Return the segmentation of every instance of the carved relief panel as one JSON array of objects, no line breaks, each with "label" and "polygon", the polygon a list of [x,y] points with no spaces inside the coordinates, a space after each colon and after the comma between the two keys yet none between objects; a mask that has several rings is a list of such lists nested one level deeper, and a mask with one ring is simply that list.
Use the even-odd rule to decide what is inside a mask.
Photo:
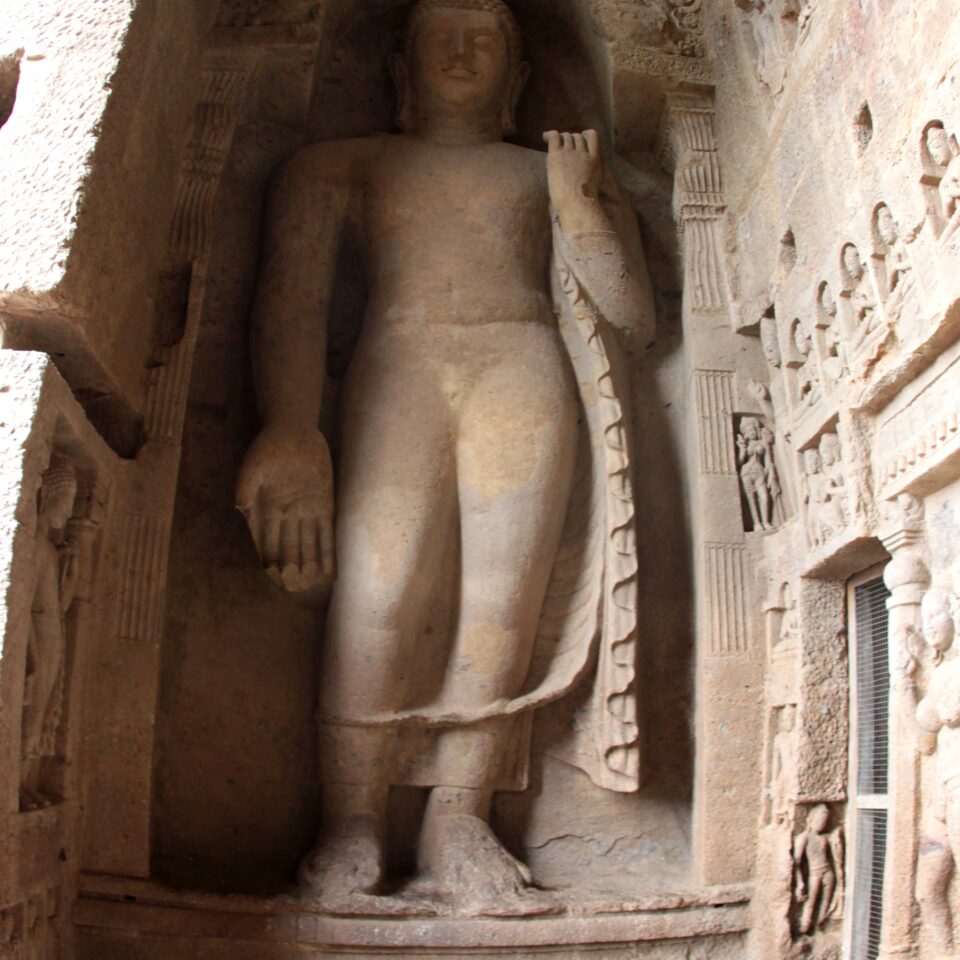
[{"label": "carved relief panel", "polygon": [[776,460],[776,435],[771,416],[735,415],[735,424],[738,471],[743,506],[744,531],[749,532],[771,532],[779,528],[785,521],[785,514],[783,492]]},{"label": "carved relief panel", "polygon": [[921,149],[921,159],[922,167],[921,184],[925,195],[927,212],[934,235],[945,245],[951,243],[960,224],[960,148],[956,135],[947,131],[939,120],[929,122],[924,130]]},{"label": "carved relief panel", "polygon": [[104,503],[104,492],[95,472],[58,450],[52,454],[38,491],[33,571],[30,578],[31,618],[26,637],[26,662],[22,695],[20,808],[24,811],[40,809],[64,799],[67,757],[67,726],[78,630],[78,604],[90,600]]},{"label": "carved relief panel", "polygon": [[801,485],[805,528],[808,547],[812,550],[817,550],[842,534],[848,527],[851,516],[846,467],[843,461],[840,438],[836,432],[825,432],[801,451],[802,465]]}]

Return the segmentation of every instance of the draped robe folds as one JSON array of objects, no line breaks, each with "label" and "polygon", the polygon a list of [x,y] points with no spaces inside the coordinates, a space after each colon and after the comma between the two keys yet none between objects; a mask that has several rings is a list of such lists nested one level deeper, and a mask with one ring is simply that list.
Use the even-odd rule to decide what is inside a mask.
[{"label": "draped robe folds", "polygon": [[635,792],[639,787],[641,760],[635,684],[638,636],[637,581],[638,569],[629,420],[629,392],[616,338],[589,294],[589,280],[581,274],[576,253],[555,226],[551,282],[560,331],[575,374],[583,416],[574,481],[563,532],[540,617],[531,664],[522,690],[515,697],[467,711],[439,696],[431,703],[404,710],[361,716],[323,716],[321,722],[330,725],[401,728],[398,770],[393,782],[401,785],[434,786],[429,745],[439,730],[505,717],[514,723],[510,754],[503,759],[497,790],[526,788],[532,713],[589,683],[591,687],[563,739],[550,745],[549,754],[585,771],[598,786],[618,792]]}]

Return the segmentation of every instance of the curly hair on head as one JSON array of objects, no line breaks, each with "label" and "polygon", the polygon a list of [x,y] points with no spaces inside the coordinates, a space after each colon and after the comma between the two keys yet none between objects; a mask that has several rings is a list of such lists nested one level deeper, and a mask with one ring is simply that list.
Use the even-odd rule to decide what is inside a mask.
[{"label": "curly hair on head", "polygon": [[63,490],[77,490],[78,484],[76,469],[70,460],[56,455],[52,455],[48,469],[42,475],[42,488],[44,495],[48,496],[58,493]]}]

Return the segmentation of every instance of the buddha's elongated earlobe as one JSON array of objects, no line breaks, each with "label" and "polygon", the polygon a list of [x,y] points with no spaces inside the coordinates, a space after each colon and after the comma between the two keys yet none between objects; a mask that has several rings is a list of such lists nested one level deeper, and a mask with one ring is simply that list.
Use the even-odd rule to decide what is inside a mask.
[{"label": "buddha's elongated earlobe", "polygon": [[413,91],[411,86],[408,66],[406,58],[403,54],[394,54],[389,60],[390,72],[396,88],[397,96],[396,124],[400,130],[405,132],[413,129],[415,118],[415,107]]},{"label": "buddha's elongated earlobe", "polygon": [[512,134],[516,132],[517,126],[517,109],[520,97],[530,76],[531,69],[530,64],[524,61],[520,63],[511,80],[505,99],[501,116],[501,121],[504,134]]}]

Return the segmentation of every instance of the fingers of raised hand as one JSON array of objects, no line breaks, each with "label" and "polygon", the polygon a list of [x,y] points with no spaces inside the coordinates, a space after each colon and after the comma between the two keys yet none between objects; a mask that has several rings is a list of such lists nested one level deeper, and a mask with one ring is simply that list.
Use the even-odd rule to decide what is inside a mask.
[{"label": "fingers of raised hand", "polygon": [[586,153],[593,157],[598,157],[600,153],[600,144],[598,132],[592,129],[581,132],[568,132],[550,131],[543,133],[543,138],[550,151],[566,150]]}]

